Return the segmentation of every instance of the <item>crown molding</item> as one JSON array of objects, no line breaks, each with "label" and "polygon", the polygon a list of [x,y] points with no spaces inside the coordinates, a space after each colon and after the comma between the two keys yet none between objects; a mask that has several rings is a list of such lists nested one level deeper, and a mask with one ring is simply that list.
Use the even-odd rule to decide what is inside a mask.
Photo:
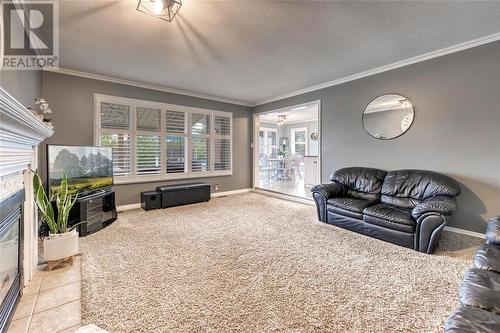
[{"label": "crown molding", "polygon": [[365,71],[338,79],[295,91],[259,101],[258,103],[254,103],[250,106],[258,106],[272,102],[295,96],[333,86],[384,72],[421,62],[446,55],[454,53],[472,48],[500,40],[500,32],[494,34],[466,42],[458,44],[438,50],[427,53],[390,64]]},{"label": "crown molding", "polygon": [[60,67],[56,69],[47,68],[43,71],[57,73],[74,76],[108,82],[120,84],[169,93],[170,93],[211,100],[221,102],[245,106],[253,106],[253,104],[238,100],[231,99],[198,93],[171,88],[165,86],[130,80],[104,75],[80,71]]},{"label": "crown molding", "polygon": [[131,86],[182,95],[250,107],[254,107],[280,100],[295,96],[330,87],[399,68],[424,61],[465,50],[500,40],[500,32],[494,34],[434,51],[379,67],[330,81],[266,99],[256,102],[248,102],[204,94],[187,91],[154,84],[124,79],[98,74],[74,70],[61,67],[57,69],[44,69],[44,71],[52,72],[81,77]]}]

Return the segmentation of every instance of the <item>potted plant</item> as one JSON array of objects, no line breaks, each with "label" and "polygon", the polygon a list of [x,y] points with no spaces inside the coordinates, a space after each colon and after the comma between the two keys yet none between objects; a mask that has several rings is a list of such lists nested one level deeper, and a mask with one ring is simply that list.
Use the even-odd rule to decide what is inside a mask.
[{"label": "potted plant", "polygon": [[[40,178],[36,172],[32,170],[34,174],[33,179],[35,201],[41,214],[42,218],[49,230],[49,235],[43,238],[44,246],[44,258],[49,262],[62,260],[73,256],[78,253],[78,234],[75,228],[77,224],[68,229],[68,219],[70,211],[77,199],[77,195],[72,195],[68,188],[68,179],[64,174],[60,186],[60,190],[55,193],[51,193],[50,198],[46,194]],[[56,212],[51,202],[55,201],[57,210]]]}]

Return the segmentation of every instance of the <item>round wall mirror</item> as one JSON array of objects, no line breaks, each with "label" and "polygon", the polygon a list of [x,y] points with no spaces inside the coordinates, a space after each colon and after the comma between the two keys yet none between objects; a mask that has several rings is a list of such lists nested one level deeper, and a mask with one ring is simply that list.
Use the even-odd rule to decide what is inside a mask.
[{"label": "round wall mirror", "polygon": [[391,139],[398,137],[405,133],[410,127],[414,119],[414,108],[411,102],[406,98],[400,95],[394,94],[385,94],[374,99],[367,105],[363,113],[362,120],[365,130],[373,137],[384,140]]}]

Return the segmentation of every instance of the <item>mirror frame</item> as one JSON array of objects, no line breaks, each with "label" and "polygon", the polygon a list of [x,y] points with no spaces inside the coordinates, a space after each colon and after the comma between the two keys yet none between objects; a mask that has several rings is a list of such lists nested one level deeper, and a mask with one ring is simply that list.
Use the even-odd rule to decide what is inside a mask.
[{"label": "mirror frame", "polygon": [[[398,93],[390,92],[386,93],[384,93],[375,97],[368,102],[363,109],[361,116],[362,124],[363,128],[365,131],[369,136],[378,140],[392,140],[400,137],[409,131],[415,121],[415,115],[416,113],[414,104],[411,102],[410,99],[405,96]],[[402,97],[410,101],[412,108],[413,112],[413,119],[410,125],[405,131],[398,135],[391,138],[378,138],[372,135],[366,128],[364,120],[364,115],[367,108],[372,102],[380,97],[384,96],[386,95],[397,95]]]}]

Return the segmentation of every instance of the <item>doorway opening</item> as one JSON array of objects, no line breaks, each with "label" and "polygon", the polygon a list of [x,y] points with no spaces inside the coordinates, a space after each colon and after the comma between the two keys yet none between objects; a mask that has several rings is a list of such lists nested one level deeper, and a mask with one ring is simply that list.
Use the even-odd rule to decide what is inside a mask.
[{"label": "doorway opening", "polygon": [[320,182],[320,100],[262,113],[254,114],[254,174],[254,188],[307,199],[312,199],[310,188]]}]

